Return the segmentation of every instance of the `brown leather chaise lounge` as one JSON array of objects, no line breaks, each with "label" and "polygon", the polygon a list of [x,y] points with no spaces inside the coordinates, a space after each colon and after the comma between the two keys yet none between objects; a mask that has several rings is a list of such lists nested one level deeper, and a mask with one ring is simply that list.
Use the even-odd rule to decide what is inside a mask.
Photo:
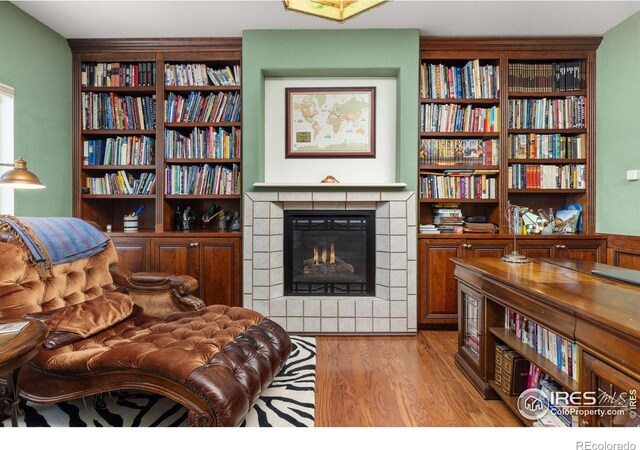
[{"label": "brown leather chaise lounge", "polygon": [[49,330],[47,339],[31,362],[21,370],[18,381],[20,397],[38,403],[52,403],[117,389],[137,389],[159,393],[185,406],[189,411],[190,424],[200,426],[238,426],[253,404],[279,371],[291,352],[291,339],[280,326],[250,309],[222,306],[204,306],[203,301],[189,294],[198,286],[192,277],[163,274],[132,274],[117,266],[117,253],[110,240],[103,251],[88,258],[52,266],[52,275],[44,279],[29,262],[26,245],[9,233],[0,231],[0,319],[36,318],[45,321]]}]

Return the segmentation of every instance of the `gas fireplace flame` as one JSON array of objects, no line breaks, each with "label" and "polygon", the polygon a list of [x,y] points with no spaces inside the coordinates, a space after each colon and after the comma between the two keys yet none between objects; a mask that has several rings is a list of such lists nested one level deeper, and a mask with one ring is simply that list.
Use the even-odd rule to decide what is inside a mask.
[{"label": "gas fireplace flame", "polygon": [[329,252],[328,254],[326,246],[323,248],[321,253],[319,252],[317,243],[314,245],[313,254],[313,264],[318,265],[319,263],[326,264],[328,259],[329,264],[335,264],[335,250],[334,243],[331,243]]}]

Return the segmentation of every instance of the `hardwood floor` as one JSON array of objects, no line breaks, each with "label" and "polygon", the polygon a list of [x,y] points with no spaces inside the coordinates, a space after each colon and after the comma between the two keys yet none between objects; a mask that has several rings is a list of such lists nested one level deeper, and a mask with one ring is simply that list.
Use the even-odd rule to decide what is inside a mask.
[{"label": "hardwood floor", "polygon": [[420,331],[417,336],[400,337],[372,336],[353,337],[317,336],[316,409],[315,426],[320,427],[358,427],[376,426],[380,427],[423,426],[521,426],[520,422],[502,402],[497,400],[485,401],[481,397],[455,365],[453,359],[457,344],[457,334],[453,331]]}]

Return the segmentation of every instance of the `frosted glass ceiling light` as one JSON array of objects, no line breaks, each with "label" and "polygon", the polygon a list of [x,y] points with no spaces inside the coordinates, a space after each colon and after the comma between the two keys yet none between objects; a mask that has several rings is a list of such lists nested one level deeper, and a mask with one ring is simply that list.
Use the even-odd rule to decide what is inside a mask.
[{"label": "frosted glass ceiling light", "polygon": [[284,0],[285,8],[290,10],[304,13],[341,22],[385,2],[385,0],[341,0],[337,1],[323,0]]}]

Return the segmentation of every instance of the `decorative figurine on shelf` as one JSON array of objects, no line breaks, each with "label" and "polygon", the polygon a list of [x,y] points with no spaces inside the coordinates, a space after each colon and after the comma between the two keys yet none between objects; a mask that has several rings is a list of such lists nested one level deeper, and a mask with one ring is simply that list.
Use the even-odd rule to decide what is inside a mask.
[{"label": "decorative figurine on shelf", "polygon": [[196,221],[196,217],[191,208],[192,207],[186,207],[183,213],[182,218],[183,216],[182,225],[182,230],[185,231],[193,230],[195,229]]},{"label": "decorative figurine on shelf", "polygon": [[181,231],[183,222],[182,211],[180,207],[178,206],[175,211],[174,214],[174,230],[179,231]]},{"label": "decorative figurine on shelf", "polygon": [[241,230],[240,217],[240,212],[238,211],[233,211],[231,220],[230,231],[235,232],[237,232]]},{"label": "decorative figurine on shelf", "polygon": [[219,231],[223,232],[227,230],[227,216],[224,210],[220,210],[217,215],[218,215],[218,227]]},{"label": "decorative figurine on shelf", "polygon": [[326,176],[321,182],[322,183],[340,183],[334,176],[330,175]]},{"label": "decorative figurine on shelf", "polygon": [[[203,216],[202,220],[204,224],[210,225],[212,220],[217,217],[224,217],[224,211],[216,206],[213,202],[207,211]],[[224,228],[220,230],[223,231],[226,229],[226,222]],[[220,227],[220,218],[217,225]]]}]

